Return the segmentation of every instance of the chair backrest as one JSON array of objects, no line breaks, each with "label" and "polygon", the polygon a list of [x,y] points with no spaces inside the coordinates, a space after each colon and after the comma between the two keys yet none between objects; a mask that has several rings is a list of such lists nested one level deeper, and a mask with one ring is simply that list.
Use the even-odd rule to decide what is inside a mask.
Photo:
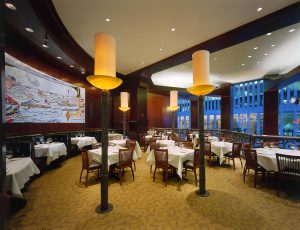
[{"label": "chair backrest", "polygon": [[240,143],[233,143],[232,150],[232,156],[235,157],[240,157],[242,144]]},{"label": "chair backrest", "polygon": [[131,149],[119,149],[119,166],[120,168],[124,168],[132,165],[133,155],[133,150]]},{"label": "chair backrest", "polygon": [[278,168],[278,173],[281,175],[293,177],[299,177],[300,179],[300,156],[293,156],[289,155],[281,154],[276,153],[277,164]]},{"label": "chair backrest", "polygon": [[160,146],[160,144],[155,142],[150,142],[150,151],[158,149]]},{"label": "chair backrest", "polygon": [[211,142],[205,142],[204,145],[204,154],[207,156],[211,156]]},{"label": "chair backrest", "polygon": [[6,143],[7,154],[11,153],[15,159],[16,156],[17,157],[32,157],[32,144],[29,142],[10,142]]},{"label": "chair backrest", "polygon": [[149,139],[149,143],[154,142],[155,143],[157,139],[158,138],[152,137]]},{"label": "chair backrest", "polygon": [[126,148],[133,150],[135,150],[136,145],[136,141],[134,140],[126,140]]},{"label": "chair backrest", "polygon": [[186,141],[191,142],[189,141],[193,141],[192,140],[190,136],[190,133],[188,132],[186,132]]},{"label": "chair backrest", "polygon": [[246,161],[246,167],[250,169],[254,169],[254,170],[256,169],[258,165],[257,162],[257,154],[256,150],[247,149],[246,148],[244,152]]},{"label": "chair backrest", "polygon": [[141,145],[144,145],[145,141],[145,138],[143,134],[138,134],[139,142]]},{"label": "chair backrest", "polygon": [[89,159],[88,155],[87,150],[83,149],[81,150],[82,162],[82,169],[87,169],[88,171],[89,167]]},{"label": "chair backrest", "polygon": [[199,142],[200,144],[199,139],[200,138],[195,138],[194,141],[194,147],[199,147]]},{"label": "chair backrest", "polygon": [[168,150],[166,149],[156,149],[154,150],[155,160],[155,164],[157,168],[168,168]]},{"label": "chair backrest", "polygon": [[194,148],[192,147],[194,147],[192,142],[184,142],[183,144],[185,148],[192,149]]},{"label": "chair backrest", "polygon": [[199,167],[200,163],[200,150],[199,149],[195,149],[194,152],[194,167],[197,168]]}]

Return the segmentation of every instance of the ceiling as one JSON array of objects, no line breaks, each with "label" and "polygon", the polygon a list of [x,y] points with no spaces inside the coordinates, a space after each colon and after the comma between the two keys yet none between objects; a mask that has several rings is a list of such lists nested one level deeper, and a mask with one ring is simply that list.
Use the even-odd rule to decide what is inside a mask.
[{"label": "ceiling", "polygon": [[[300,23],[295,24],[273,32],[269,35],[264,35],[219,51],[210,55],[210,61],[211,83],[217,86],[227,83],[233,83],[251,80],[261,78],[265,76],[270,76],[283,75],[300,65]],[[154,85],[167,86],[181,88],[187,88],[193,86],[193,77],[192,62],[190,61],[156,73],[151,76]],[[172,77],[172,81],[170,81],[170,77]]]},{"label": "ceiling", "polygon": [[[117,41],[117,71],[122,74],[128,74],[152,64],[186,49],[238,27],[298,1],[296,0],[211,0],[189,0],[185,1],[179,0],[166,0],[162,1],[156,0],[149,1],[145,0],[133,0],[129,1],[121,0],[92,0],[88,1],[80,0],[52,0],[58,14],[67,29],[80,46],[92,56],[94,51],[94,35],[98,32],[104,32],[109,33],[116,37]],[[216,61],[216,73],[224,74],[221,79],[216,79],[217,83],[222,82],[234,81],[231,76],[236,79],[227,69],[225,61],[218,65]],[[226,51],[220,51],[220,59],[229,61]],[[241,53],[237,52],[235,55],[235,60],[242,60]],[[175,68],[179,69],[190,68],[188,63],[186,67],[180,66]],[[240,71],[240,68],[235,68],[236,72]],[[211,64],[213,70],[215,64]],[[261,7],[261,11],[256,10]],[[110,19],[109,23],[105,19]],[[171,30],[175,27],[175,31]]]}]

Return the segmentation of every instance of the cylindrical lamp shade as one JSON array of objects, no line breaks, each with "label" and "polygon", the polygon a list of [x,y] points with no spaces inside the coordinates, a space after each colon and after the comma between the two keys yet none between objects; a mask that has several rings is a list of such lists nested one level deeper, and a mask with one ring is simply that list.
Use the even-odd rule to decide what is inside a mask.
[{"label": "cylindrical lamp shade", "polygon": [[198,96],[207,94],[214,90],[214,86],[210,84],[210,80],[209,59],[209,51],[203,50],[199,50],[201,51],[197,51],[192,55],[193,73],[193,87],[187,89],[190,93]]},{"label": "cylindrical lamp shade", "polygon": [[97,33],[95,37],[94,63],[94,75],[87,77],[87,80],[93,85],[98,88],[106,90],[113,89],[119,86],[122,82],[122,80],[116,77],[116,42],[114,37],[108,34],[104,33]]},{"label": "cylindrical lamp shade", "polygon": [[118,108],[122,111],[127,111],[131,108],[128,106],[129,97],[129,93],[127,92],[121,92],[120,94],[121,106]]},{"label": "cylindrical lamp shade", "polygon": [[176,91],[170,91],[170,107],[169,105],[168,110],[174,111],[178,109],[179,108],[178,105],[178,92]]}]

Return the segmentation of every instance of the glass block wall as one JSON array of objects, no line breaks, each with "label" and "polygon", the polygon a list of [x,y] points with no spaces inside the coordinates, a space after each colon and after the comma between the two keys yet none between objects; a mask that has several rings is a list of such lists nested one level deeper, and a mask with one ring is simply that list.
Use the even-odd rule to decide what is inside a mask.
[{"label": "glass block wall", "polygon": [[204,112],[204,124],[205,124],[204,128],[207,129],[220,129],[221,127],[221,97],[217,97],[207,96],[205,97]]},{"label": "glass block wall", "polygon": [[191,104],[190,99],[186,98],[178,98],[178,105],[179,107],[177,115],[177,128],[185,129],[186,127],[187,129],[191,128],[190,120],[191,114],[191,110],[190,106]]},{"label": "glass block wall", "polygon": [[284,87],[280,87],[278,93],[278,108],[279,118],[278,135],[283,136],[300,136],[300,81],[295,82]]},{"label": "glass block wall", "polygon": [[254,81],[241,83],[232,85],[231,90],[231,98],[233,125],[233,130],[250,134],[263,134],[263,121],[264,113],[263,115],[264,92],[264,80]]}]

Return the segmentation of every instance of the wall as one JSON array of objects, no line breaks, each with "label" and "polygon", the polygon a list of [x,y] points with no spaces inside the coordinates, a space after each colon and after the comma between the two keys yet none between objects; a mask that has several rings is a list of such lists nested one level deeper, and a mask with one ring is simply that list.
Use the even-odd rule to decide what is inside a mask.
[{"label": "wall", "polygon": [[169,106],[169,96],[166,96],[154,93],[149,93],[148,91],[147,96],[147,110],[148,128],[154,127],[158,127],[171,128],[172,124],[172,117],[171,112],[167,111],[167,107]]}]

